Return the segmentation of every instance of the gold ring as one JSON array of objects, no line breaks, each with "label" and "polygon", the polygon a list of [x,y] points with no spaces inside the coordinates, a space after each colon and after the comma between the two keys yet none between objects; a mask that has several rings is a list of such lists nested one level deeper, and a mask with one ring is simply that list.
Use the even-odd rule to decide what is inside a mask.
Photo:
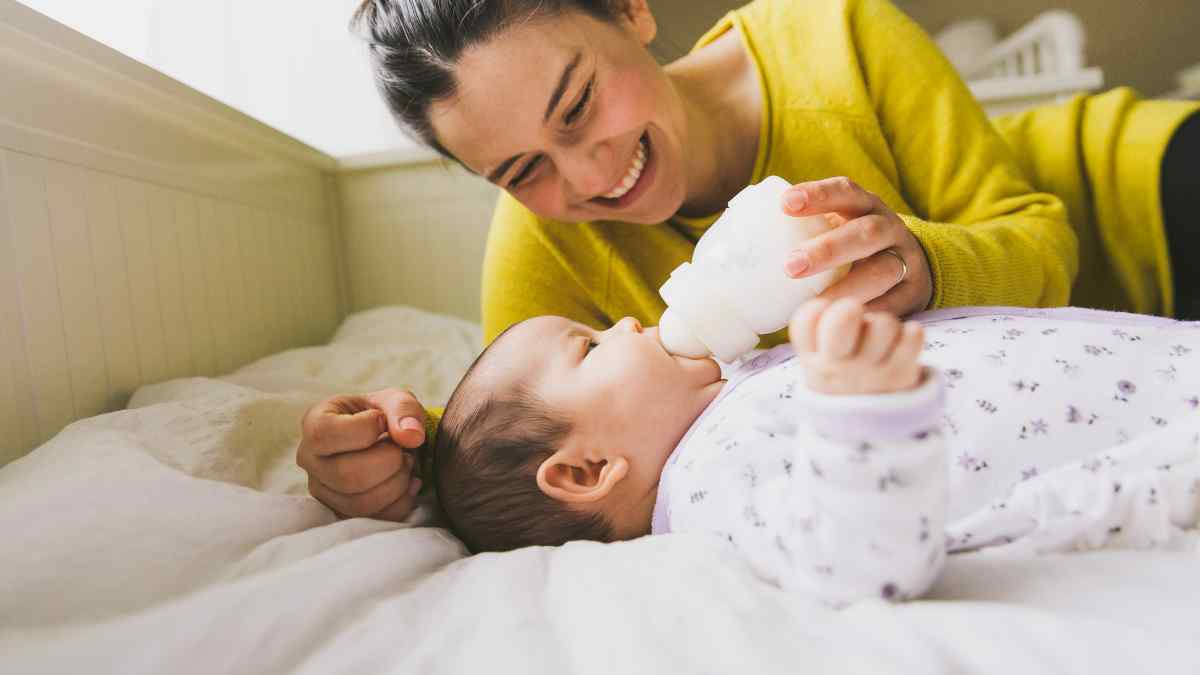
[{"label": "gold ring", "polygon": [[895,258],[900,263],[901,267],[900,271],[896,279],[893,283],[893,286],[900,284],[907,277],[908,271],[908,265],[900,253],[893,248],[887,248],[880,252],[884,254],[889,254]]}]

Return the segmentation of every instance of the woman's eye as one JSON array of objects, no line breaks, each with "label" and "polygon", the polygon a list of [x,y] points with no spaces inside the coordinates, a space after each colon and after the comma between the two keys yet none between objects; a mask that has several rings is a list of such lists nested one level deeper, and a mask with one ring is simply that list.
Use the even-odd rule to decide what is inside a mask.
[{"label": "woman's eye", "polygon": [[542,161],[542,156],[539,155],[532,160],[528,162],[522,170],[516,177],[512,179],[508,185],[509,189],[518,187],[530,174],[535,167]]},{"label": "woman's eye", "polygon": [[579,101],[567,114],[564,118],[564,122],[568,125],[572,124],[582,113],[585,109],[590,99],[594,83],[594,80],[588,83]]}]

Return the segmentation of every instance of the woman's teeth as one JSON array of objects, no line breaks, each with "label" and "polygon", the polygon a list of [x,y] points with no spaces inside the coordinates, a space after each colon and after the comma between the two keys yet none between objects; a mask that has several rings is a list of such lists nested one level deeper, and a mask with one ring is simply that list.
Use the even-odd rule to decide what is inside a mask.
[{"label": "woman's teeth", "polygon": [[647,151],[645,139],[639,141],[638,147],[632,162],[621,183],[611,191],[602,197],[609,199],[618,199],[628,193],[636,184],[642,173],[645,166]]}]

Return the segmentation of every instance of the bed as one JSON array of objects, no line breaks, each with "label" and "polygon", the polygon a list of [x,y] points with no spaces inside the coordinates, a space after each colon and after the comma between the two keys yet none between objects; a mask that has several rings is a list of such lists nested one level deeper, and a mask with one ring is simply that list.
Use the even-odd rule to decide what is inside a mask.
[{"label": "bed", "polygon": [[272,354],[221,378],[182,378],[140,388],[126,410],[75,422],[41,448],[0,470],[0,660],[10,673],[552,672],[1107,673],[1194,673],[1200,661],[1200,578],[1196,550],[1088,553],[1023,559],[978,554],[955,557],[929,599],[900,605],[868,601],[837,613],[765,585],[703,538],[675,534],[610,545],[583,543],[469,557],[452,534],[438,526],[434,505],[426,501],[406,524],[357,519],[342,521],[306,494],[304,474],[292,462],[301,412],[328,392],[406,385],[427,401],[444,400],[475,352],[480,330],[472,323],[401,306],[351,314],[329,344]]}]

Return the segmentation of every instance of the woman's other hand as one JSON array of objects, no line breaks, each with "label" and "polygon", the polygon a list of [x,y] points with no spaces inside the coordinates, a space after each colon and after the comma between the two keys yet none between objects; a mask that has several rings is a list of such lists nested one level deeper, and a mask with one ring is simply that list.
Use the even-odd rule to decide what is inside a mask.
[{"label": "woman's other hand", "polygon": [[321,401],[308,410],[302,420],[302,439],[297,450],[297,464],[308,473],[310,494],[330,508],[340,517],[368,517],[402,522],[411,512],[422,483],[416,472],[419,464],[415,452],[425,441],[425,409],[409,391],[388,389],[365,395],[340,395]]},{"label": "woman's other hand", "polygon": [[932,298],[933,288],[931,272],[923,248],[898,215],[877,197],[847,178],[842,177],[797,184],[784,193],[783,211],[790,216],[807,216],[827,214],[837,223],[837,227],[806,242],[792,253],[786,268],[788,275],[797,279],[850,263],[852,267],[846,276],[828,288],[820,297],[830,299],[851,298],[862,302],[868,311],[884,311],[904,316],[926,309]]}]

